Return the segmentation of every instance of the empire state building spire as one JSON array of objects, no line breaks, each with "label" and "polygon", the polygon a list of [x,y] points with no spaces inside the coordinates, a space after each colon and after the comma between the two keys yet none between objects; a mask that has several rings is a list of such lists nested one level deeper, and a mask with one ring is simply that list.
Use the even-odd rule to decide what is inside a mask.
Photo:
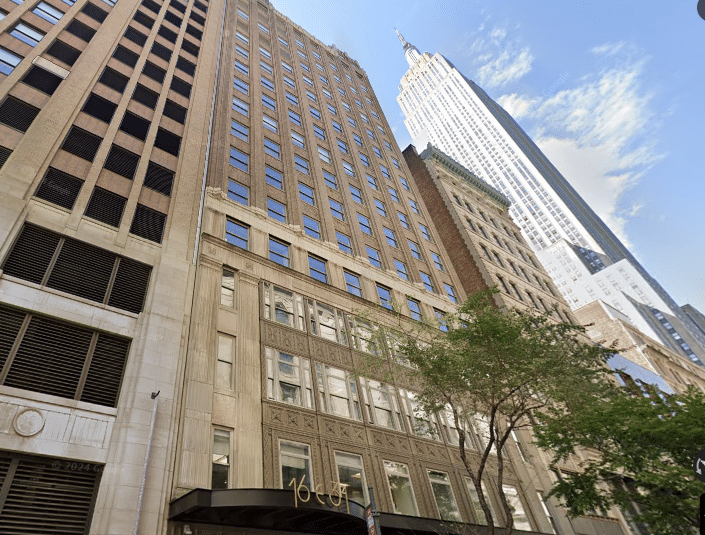
[{"label": "empire state building spire", "polygon": [[418,50],[415,46],[405,41],[403,37],[395,27],[395,30],[399,39],[403,45],[404,50],[406,59],[409,65],[412,66],[420,59],[421,55]]}]

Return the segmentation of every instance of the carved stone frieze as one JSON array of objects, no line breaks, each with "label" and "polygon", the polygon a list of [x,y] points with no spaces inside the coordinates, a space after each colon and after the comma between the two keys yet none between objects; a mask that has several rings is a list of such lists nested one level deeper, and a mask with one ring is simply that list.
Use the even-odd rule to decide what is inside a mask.
[{"label": "carved stone frieze", "polygon": [[332,437],[338,440],[354,443],[365,444],[366,440],[365,430],[363,426],[339,421],[334,419],[326,418],[320,418],[320,426],[322,434],[328,437]]},{"label": "carved stone frieze", "polygon": [[412,440],[414,451],[414,453],[420,456],[428,457],[440,461],[450,461],[448,451],[444,445],[431,443],[423,440],[414,439]]},{"label": "carved stone frieze", "polygon": [[285,351],[296,353],[303,356],[308,356],[308,344],[306,335],[289,329],[278,326],[266,321],[262,321],[261,324],[262,339],[266,345],[273,346]]},{"label": "carved stone frieze", "polygon": [[409,440],[405,437],[390,433],[385,432],[381,430],[368,428],[368,440],[373,448],[380,449],[390,450],[399,454],[410,455],[412,452]]},{"label": "carved stone frieze", "polygon": [[350,368],[353,363],[351,357],[350,350],[343,346],[311,336],[309,340],[310,353],[313,358],[321,362],[345,368]]},{"label": "carved stone frieze", "polygon": [[316,415],[308,411],[298,409],[294,407],[289,408],[277,404],[264,402],[264,424],[279,428],[283,427],[299,433],[303,432],[308,435],[318,433],[318,427]]}]

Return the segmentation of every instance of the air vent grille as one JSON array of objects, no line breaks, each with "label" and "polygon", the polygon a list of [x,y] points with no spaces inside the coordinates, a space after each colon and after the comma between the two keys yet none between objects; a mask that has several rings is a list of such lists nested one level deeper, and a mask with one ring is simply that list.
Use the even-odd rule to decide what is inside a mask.
[{"label": "air vent grille", "polygon": [[74,125],[65,140],[61,148],[66,151],[91,162],[93,161],[102,140],[103,139],[82,129]]},{"label": "air vent grille", "polygon": [[113,144],[104,165],[105,168],[122,176],[131,180],[133,179],[140,157],[136,154],[129,151],[123,148]]},{"label": "air vent grille", "polygon": [[92,218],[117,228],[119,226],[124,210],[127,199],[113,192],[97,187],[95,187],[85,212],[85,216]]},{"label": "air vent grille", "polygon": [[9,95],[4,102],[0,105],[0,123],[4,124],[22,132],[26,132],[29,127],[38,114],[40,109],[30,105],[23,101]]},{"label": "air vent grille", "polygon": [[144,186],[159,192],[170,197],[173,184],[174,176],[174,172],[160,166],[150,161],[149,163],[144,181]]},{"label": "air vent grille", "polygon": [[130,232],[131,233],[157,243],[161,243],[163,236],[164,227],[167,215],[140,204],[138,204],[135,213],[131,227]]},{"label": "air vent grille", "polygon": [[76,199],[84,181],[74,176],[54,168],[49,167],[42,181],[36,191],[35,196],[70,210],[73,208]]},{"label": "air vent grille", "polygon": [[42,68],[35,65],[27,73],[22,80],[22,82],[43,92],[51,96],[56,90],[62,81],[62,78]]}]

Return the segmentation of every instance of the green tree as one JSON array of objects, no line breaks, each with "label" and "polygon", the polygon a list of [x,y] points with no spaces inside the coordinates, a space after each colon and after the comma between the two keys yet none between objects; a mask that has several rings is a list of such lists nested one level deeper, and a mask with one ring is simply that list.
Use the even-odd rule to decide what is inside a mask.
[{"label": "green tree", "polygon": [[[494,533],[494,519],[480,482],[494,477],[505,515],[508,520],[506,533],[511,535],[513,528],[512,510],[502,488],[506,458],[504,447],[514,428],[530,425],[528,415],[550,408],[561,413],[605,395],[615,386],[607,379],[608,371],[605,362],[611,352],[587,342],[581,326],[555,321],[547,315],[532,311],[499,307],[495,297],[496,289],[475,293],[459,308],[456,315],[446,318],[447,333],[435,328],[407,334],[398,351],[413,365],[420,388],[418,399],[424,412],[449,411],[459,432],[459,454],[477,493],[490,533]],[[489,431],[478,463],[468,458],[466,429],[480,415],[488,423]],[[488,467],[493,451],[496,456],[496,474],[491,474]]]},{"label": "green tree", "polygon": [[552,493],[563,501],[572,517],[613,504],[630,513],[635,523],[644,525],[644,532],[660,535],[692,535],[698,526],[699,495],[705,491],[705,485],[694,477],[693,462],[698,452],[705,447],[705,395],[691,387],[685,394],[663,397],[652,388],[650,397],[626,390],[570,413],[541,415],[543,425],[536,427],[537,445],[555,452],[553,467],[577,448],[596,453],[582,463],[581,472],[563,479],[554,486]]}]

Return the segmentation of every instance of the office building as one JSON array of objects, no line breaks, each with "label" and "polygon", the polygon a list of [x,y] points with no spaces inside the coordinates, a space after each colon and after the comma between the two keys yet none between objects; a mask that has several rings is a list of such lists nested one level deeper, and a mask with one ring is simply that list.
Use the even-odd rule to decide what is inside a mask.
[{"label": "office building", "polygon": [[[660,285],[654,280],[546,157],[512,117],[476,84],[464,76],[441,54],[421,53],[399,35],[409,67],[402,79],[397,100],[405,116],[405,123],[417,147],[424,147],[429,142],[500,191],[511,203],[510,214],[572,308],[577,308],[599,298],[626,314],[637,327],[657,339],[662,335],[651,327],[655,317],[652,310],[680,318],[679,340],[667,337],[660,340],[685,357],[701,365],[705,355],[705,336]],[[629,298],[647,306],[647,317],[632,307]],[[687,336],[693,343],[685,342]]]},{"label": "office building", "polygon": [[[0,532],[185,534],[242,533],[252,529],[306,533],[364,533],[363,509],[374,490],[382,533],[438,532],[448,520],[482,524],[476,498],[454,450],[457,436],[447,416],[418,413],[412,383],[395,353],[394,334],[381,341],[373,335],[380,324],[412,326],[425,317],[438,322],[474,287],[461,277],[391,132],[364,70],[341,50],[327,46],[262,1],[44,0],[37,3],[2,0],[0,27],[0,342]],[[504,479],[518,529],[540,533],[624,533],[622,516],[568,520],[556,504],[544,499],[549,486],[540,456],[523,436],[510,445]],[[471,180],[457,190],[476,209],[508,224],[503,196]],[[489,263],[478,269],[479,285],[489,285],[504,272]],[[474,459],[485,437],[480,417],[469,438]],[[505,523],[496,487],[486,489],[500,525]],[[528,280],[522,289],[554,302]],[[526,267],[545,280],[539,266],[528,260]],[[349,506],[340,503],[341,488],[347,488]],[[511,248],[526,248],[515,234]]]}]

